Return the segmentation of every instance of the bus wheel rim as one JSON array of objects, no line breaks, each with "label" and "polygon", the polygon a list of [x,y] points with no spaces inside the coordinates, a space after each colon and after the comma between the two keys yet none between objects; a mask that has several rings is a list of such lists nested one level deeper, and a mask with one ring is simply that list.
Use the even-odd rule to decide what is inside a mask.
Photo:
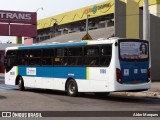
[{"label": "bus wheel rim", "polygon": [[75,90],[76,88],[74,83],[71,83],[69,86],[69,90],[70,94],[74,94],[75,92]]},{"label": "bus wheel rim", "polygon": [[21,80],[19,80],[18,85],[20,88],[21,86],[21,82],[22,84]]}]

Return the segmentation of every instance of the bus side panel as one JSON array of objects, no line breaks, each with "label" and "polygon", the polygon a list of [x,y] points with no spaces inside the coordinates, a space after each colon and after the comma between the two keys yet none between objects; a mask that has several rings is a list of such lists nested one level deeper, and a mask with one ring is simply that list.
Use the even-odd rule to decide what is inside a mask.
[{"label": "bus side panel", "polygon": [[118,61],[119,63],[117,55],[118,51],[118,47],[116,46],[114,45],[116,44],[112,44],[112,55],[111,62],[109,68],[109,81],[108,79],[109,83],[108,81],[109,91],[115,91],[116,85],[115,86],[116,82],[116,68],[119,64],[118,65]]},{"label": "bus side panel", "polygon": [[36,84],[35,79],[35,77],[22,76],[24,82],[24,86],[27,87],[33,87],[33,89],[36,85],[34,84]]},{"label": "bus side panel", "polygon": [[87,80],[91,81],[90,82],[90,91],[97,92],[104,92],[108,91],[108,85],[109,69],[106,67],[88,67],[87,70],[88,71],[87,74]]},{"label": "bus side panel", "polygon": [[66,78],[54,78],[53,89],[58,90],[65,91],[65,88]]},{"label": "bus side panel", "polygon": [[54,78],[39,77],[29,77],[23,76],[25,86],[28,87],[36,88],[49,89],[63,90],[64,92],[65,88],[65,83],[66,79]]},{"label": "bus side panel", "polygon": [[13,67],[9,72],[5,73],[5,84],[11,85],[15,85],[15,81],[18,74],[18,67]]},{"label": "bus side panel", "polygon": [[106,81],[102,81],[90,80],[76,80],[78,87],[78,92],[108,92],[107,87],[104,85],[106,85]]},{"label": "bus side panel", "polygon": [[23,67],[18,67],[18,71],[19,75],[31,77],[39,77],[54,78],[62,78],[66,79],[70,77],[74,77],[76,79],[86,79],[86,68],[84,67],[47,67],[41,66],[43,67],[39,66],[41,67],[34,66],[36,67],[32,66],[25,67],[21,66]]},{"label": "bus side panel", "polygon": [[38,67],[30,66],[26,67],[24,66],[20,66],[18,69],[19,75],[21,75],[23,77],[24,81],[24,85],[27,87],[41,88],[48,89],[65,90],[65,87],[66,81],[68,78],[72,78],[76,80],[86,81],[86,67],[43,67]]}]

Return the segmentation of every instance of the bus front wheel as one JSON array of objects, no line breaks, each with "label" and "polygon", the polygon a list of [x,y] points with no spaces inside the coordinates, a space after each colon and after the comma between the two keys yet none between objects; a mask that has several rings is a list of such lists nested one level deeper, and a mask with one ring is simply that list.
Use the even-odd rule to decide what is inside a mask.
[{"label": "bus front wheel", "polygon": [[24,85],[23,78],[21,77],[19,77],[18,83],[18,87],[20,91],[24,91]]},{"label": "bus front wheel", "polygon": [[74,97],[78,94],[78,89],[77,84],[75,80],[72,79],[67,82],[66,91],[69,96]]}]

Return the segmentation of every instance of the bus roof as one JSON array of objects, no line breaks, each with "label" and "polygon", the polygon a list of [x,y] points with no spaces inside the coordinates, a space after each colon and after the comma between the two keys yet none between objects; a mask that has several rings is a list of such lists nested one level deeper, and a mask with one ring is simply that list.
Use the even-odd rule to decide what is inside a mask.
[{"label": "bus roof", "polygon": [[8,47],[7,50],[10,49],[33,49],[44,48],[48,48],[61,47],[65,47],[74,46],[72,47],[77,46],[82,46],[96,44],[106,44],[113,43],[118,39],[106,39],[104,40],[101,39],[97,40],[89,40],[77,42],[70,42],[70,41],[66,43],[58,43],[44,44],[39,44],[30,46],[26,46],[12,47]]}]

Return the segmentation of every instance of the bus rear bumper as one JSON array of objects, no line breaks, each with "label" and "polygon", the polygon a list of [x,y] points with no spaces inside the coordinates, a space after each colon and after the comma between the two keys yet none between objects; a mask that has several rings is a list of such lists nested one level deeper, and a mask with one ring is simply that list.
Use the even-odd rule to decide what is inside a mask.
[{"label": "bus rear bumper", "polygon": [[136,92],[145,91],[151,88],[151,82],[147,82],[149,83],[134,84],[118,84],[117,82],[116,86],[115,86],[113,91],[119,91],[132,92]]}]

